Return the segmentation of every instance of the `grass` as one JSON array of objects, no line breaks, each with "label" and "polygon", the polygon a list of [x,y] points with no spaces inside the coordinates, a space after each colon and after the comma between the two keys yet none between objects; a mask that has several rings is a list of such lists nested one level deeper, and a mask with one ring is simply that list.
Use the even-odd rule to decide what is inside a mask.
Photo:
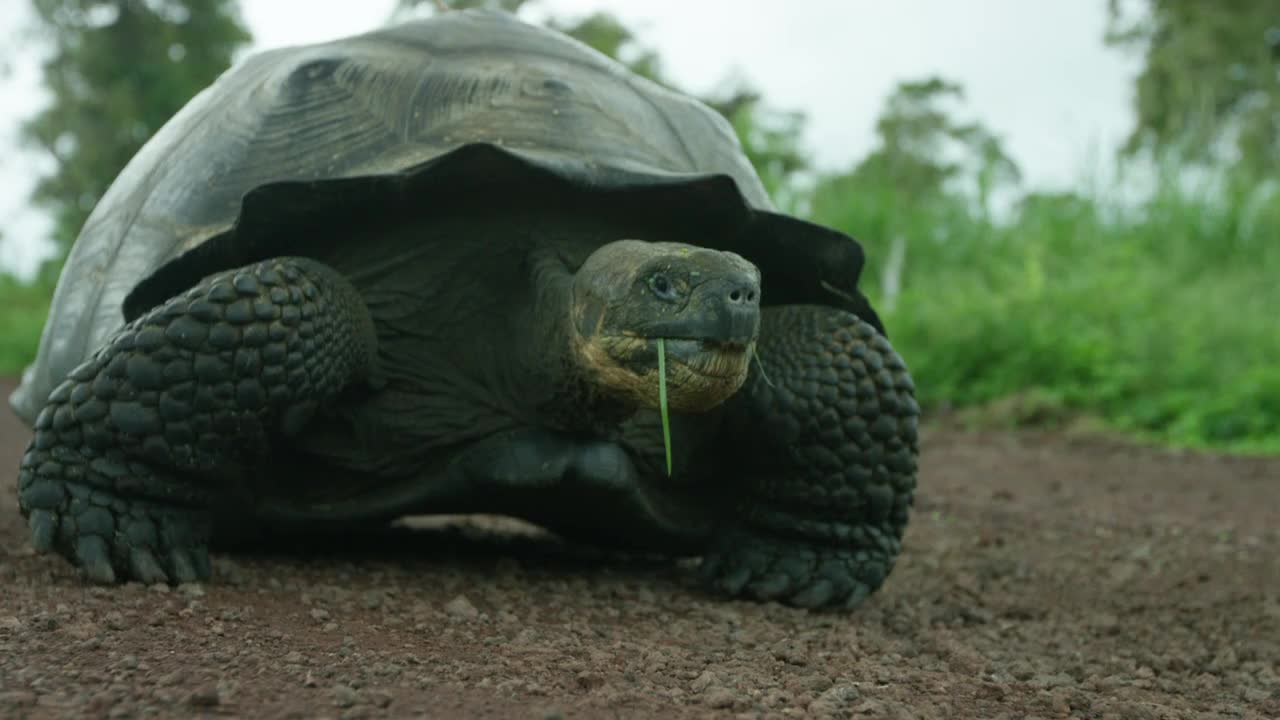
[{"label": "grass", "polygon": [[952,200],[894,215],[895,200],[886,191],[864,188],[862,193],[841,193],[815,201],[815,219],[860,236],[867,250],[866,286],[878,307],[887,305],[879,278],[892,236],[905,237],[907,245],[896,306],[884,314],[891,338],[910,366],[924,407],[974,408],[1015,398],[1031,398],[1035,416],[1055,421],[1074,416],[1097,417],[1107,428],[1164,444],[1252,452],[1280,452],[1280,243],[1280,202],[1258,202],[1259,190],[1215,193],[1165,189],[1141,209],[1110,207],[1104,197],[1060,196],[1029,201],[1012,221],[998,225],[978,218]]},{"label": "grass", "polygon": [[659,401],[664,444],[667,471],[668,475],[672,475],[673,469],[668,405],[667,396],[665,358],[665,342],[663,338],[657,338],[659,381]]},{"label": "grass", "polygon": [[52,287],[39,283],[23,283],[10,276],[0,273],[0,375],[17,375],[34,358],[52,294]]}]

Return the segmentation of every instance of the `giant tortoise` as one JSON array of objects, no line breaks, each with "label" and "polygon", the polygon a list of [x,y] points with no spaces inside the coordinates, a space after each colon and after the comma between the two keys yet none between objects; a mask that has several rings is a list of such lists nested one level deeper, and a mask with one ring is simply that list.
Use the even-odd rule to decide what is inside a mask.
[{"label": "giant tortoise", "polygon": [[262,52],[227,72],[168,122],[131,161],[91,213],[64,267],[38,352],[11,404],[36,432],[19,470],[19,502],[36,549],[61,553],[95,582],[190,582],[210,576],[209,544],[316,530],[336,531],[430,513],[495,513],[526,519],[573,541],[702,560],[699,574],[716,593],[809,606],[854,606],[881,585],[895,562],[916,486],[918,409],[908,373],[858,284],[863,249],[845,234],[776,213],[728,123],[704,105],[645,80],[569,37],[493,12],[453,12],[333,42]]}]

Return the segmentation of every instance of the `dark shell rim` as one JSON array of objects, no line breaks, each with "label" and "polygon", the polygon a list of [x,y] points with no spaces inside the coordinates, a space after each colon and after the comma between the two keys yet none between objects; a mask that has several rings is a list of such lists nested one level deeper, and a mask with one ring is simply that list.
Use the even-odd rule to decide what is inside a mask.
[{"label": "dark shell rim", "polygon": [[770,276],[769,304],[820,304],[849,310],[885,334],[880,319],[857,286],[865,260],[861,244],[839,231],[769,210],[752,207],[730,175],[634,169],[510,149],[487,143],[470,143],[397,172],[300,181],[276,181],[253,187],[244,196],[232,226],[163,264],[134,287],[122,303],[126,323],[185,290],[209,274],[292,252],[272,231],[289,223],[323,225],[342,214],[411,204],[452,192],[497,191],[548,183],[572,191],[603,196],[636,192],[694,221],[730,231],[735,243],[723,248],[741,254],[768,274],[783,267],[789,277]]}]

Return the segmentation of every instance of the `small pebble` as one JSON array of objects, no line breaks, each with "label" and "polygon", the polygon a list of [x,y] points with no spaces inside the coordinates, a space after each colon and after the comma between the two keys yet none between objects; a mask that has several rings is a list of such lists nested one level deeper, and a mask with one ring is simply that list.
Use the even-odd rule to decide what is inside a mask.
[{"label": "small pebble", "polygon": [[444,608],[446,613],[451,616],[466,619],[474,619],[479,616],[479,611],[469,600],[465,595],[458,595],[446,604]]}]

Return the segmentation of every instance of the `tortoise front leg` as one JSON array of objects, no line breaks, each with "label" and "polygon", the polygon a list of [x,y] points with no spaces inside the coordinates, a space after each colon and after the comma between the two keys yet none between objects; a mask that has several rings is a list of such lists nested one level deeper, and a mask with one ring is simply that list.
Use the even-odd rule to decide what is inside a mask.
[{"label": "tortoise front leg", "polygon": [[32,542],[38,551],[55,550],[84,569],[89,578],[101,584],[133,579],[147,583],[192,581],[209,576],[210,499],[242,478],[241,469],[265,453],[272,434],[297,432],[318,406],[372,366],[376,342],[370,317],[355,290],[332,269],[308,259],[278,258],[214,275],[127,325],[53,392],[35,424],[35,436],[21,463],[18,479],[20,511],[28,518]]},{"label": "tortoise front leg", "polygon": [[757,352],[765,372],[754,366],[746,385],[728,405],[726,433],[719,446],[717,475],[744,484],[728,525],[716,537],[702,564],[703,577],[717,591],[804,606],[856,605],[883,583],[898,555],[916,484],[918,408],[906,367],[884,337],[851,313],[824,307],[788,306],[764,310]]}]

